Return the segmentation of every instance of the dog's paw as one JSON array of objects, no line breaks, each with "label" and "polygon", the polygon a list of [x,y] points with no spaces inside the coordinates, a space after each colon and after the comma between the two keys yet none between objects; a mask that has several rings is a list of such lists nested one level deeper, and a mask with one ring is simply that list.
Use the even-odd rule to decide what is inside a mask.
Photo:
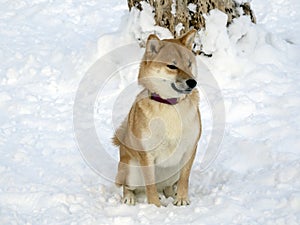
[{"label": "dog's paw", "polygon": [[130,197],[125,197],[122,199],[122,203],[124,204],[131,205],[135,205],[136,203],[136,199],[133,197],[134,198]]},{"label": "dog's paw", "polygon": [[136,203],[136,199],[134,195],[133,194],[129,194],[125,196],[122,198],[122,203],[124,204],[131,205],[135,205]]},{"label": "dog's paw", "polygon": [[171,197],[174,199],[175,199],[176,195],[176,193],[173,187],[172,186],[168,186],[163,189],[163,193],[166,198]]},{"label": "dog's paw", "polygon": [[150,204],[153,204],[158,207],[161,207],[161,203],[159,197],[155,198],[148,199],[148,203]]},{"label": "dog's paw", "polygon": [[185,206],[190,205],[190,202],[188,198],[181,198],[175,197],[177,198],[173,201],[173,205],[178,206]]}]

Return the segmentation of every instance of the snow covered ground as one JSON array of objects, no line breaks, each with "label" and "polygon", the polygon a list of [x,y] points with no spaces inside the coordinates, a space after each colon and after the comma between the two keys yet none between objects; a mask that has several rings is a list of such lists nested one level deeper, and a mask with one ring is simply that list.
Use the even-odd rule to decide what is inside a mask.
[{"label": "snow covered ground", "polygon": [[[208,30],[200,33],[205,51],[213,53],[213,57],[198,56],[198,60],[203,62],[210,70],[222,91],[226,121],[224,136],[218,157],[208,169],[203,171],[200,162],[210,137],[211,127],[211,106],[200,82],[199,86],[203,93],[201,105],[204,127],[203,136],[200,143],[198,156],[192,171],[190,193],[191,206],[178,208],[172,205],[170,199],[163,199],[167,207],[158,208],[146,204],[143,196],[135,207],[120,204],[121,192],[109,179],[103,178],[87,164],[78,148],[73,127],[73,109],[76,93],[81,80],[96,61],[106,53],[120,46],[130,43],[138,37],[142,40],[154,29],[163,36],[169,35],[165,30],[153,27],[150,14],[143,14],[140,20],[137,13],[129,14],[126,0],[65,0],[2,0],[0,8],[0,191],[0,224],[194,224],[281,224],[296,225],[300,223],[300,63],[300,2],[296,0],[252,0],[252,6],[259,24],[253,26],[246,17],[240,18],[226,30],[223,15],[215,11],[207,18]],[[107,137],[101,141],[112,157],[116,157],[117,150],[110,144],[109,136],[112,132],[109,100],[116,98],[125,87],[136,79],[136,64],[117,73],[97,100],[95,120],[99,137]],[[108,162],[98,156],[95,160],[101,166]],[[136,48],[138,57],[144,51]],[[109,168],[113,174],[115,168]]]}]

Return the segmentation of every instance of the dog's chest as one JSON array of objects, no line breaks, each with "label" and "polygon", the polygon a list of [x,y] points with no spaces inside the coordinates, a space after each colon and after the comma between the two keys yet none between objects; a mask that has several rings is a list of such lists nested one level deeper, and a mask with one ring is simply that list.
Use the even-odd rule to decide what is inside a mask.
[{"label": "dog's chest", "polygon": [[154,151],[150,151],[155,159],[156,164],[162,167],[170,167],[175,166],[180,164],[186,155],[189,155],[193,151],[198,140],[200,129],[200,122],[197,105],[196,107],[189,102],[184,102],[172,107],[166,106],[164,110],[157,111],[156,118],[159,118],[160,122],[164,125],[162,130],[161,123],[157,129],[153,128],[152,131],[152,135],[156,135],[155,139],[157,139],[157,145]]}]

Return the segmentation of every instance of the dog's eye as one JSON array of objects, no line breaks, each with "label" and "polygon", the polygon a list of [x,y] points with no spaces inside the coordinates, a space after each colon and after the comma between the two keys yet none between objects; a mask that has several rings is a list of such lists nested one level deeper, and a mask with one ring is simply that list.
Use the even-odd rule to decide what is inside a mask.
[{"label": "dog's eye", "polygon": [[171,65],[167,65],[168,68],[174,70],[179,69],[174,65],[169,64]]}]

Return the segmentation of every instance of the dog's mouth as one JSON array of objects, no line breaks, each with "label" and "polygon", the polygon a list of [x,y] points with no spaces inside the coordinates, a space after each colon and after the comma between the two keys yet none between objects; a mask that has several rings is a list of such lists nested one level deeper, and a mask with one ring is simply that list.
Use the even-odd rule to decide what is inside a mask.
[{"label": "dog's mouth", "polygon": [[181,88],[176,87],[175,83],[171,83],[171,85],[172,89],[181,94],[188,94],[194,89],[189,87],[188,88],[184,89],[179,89]]}]

